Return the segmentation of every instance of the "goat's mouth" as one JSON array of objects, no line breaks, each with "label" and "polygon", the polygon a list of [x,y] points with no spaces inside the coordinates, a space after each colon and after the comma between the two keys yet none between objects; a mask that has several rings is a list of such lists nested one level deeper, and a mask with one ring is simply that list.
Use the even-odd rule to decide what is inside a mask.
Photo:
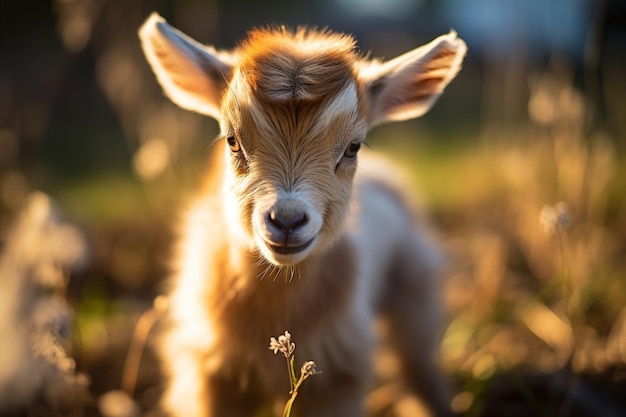
[{"label": "goat's mouth", "polygon": [[281,255],[291,255],[296,254],[305,250],[310,247],[313,242],[316,238],[313,238],[308,241],[304,243],[296,245],[287,245],[289,244],[280,245],[272,243],[265,241],[266,245],[274,252]]}]

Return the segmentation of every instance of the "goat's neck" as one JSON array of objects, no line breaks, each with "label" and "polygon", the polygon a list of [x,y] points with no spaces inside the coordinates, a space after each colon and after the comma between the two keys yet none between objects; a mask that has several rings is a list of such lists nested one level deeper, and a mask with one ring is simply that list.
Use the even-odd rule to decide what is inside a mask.
[{"label": "goat's neck", "polygon": [[337,308],[346,304],[345,300],[353,289],[356,271],[351,247],[346,241],[340,240],[326,253],[312,255],[299,265],[278,267],[259,260],[259,255],[246,250],[238,250],[230,246],[229,266],[230,274],[214,281],[216,287],[211,293],[221,295],[213,299],[217,310],[222,311],[224,320],[230,322],[229,328],[245,329],[252,319],[255,327],[254,333],[263,331],[270,335],[288,330],[295,326],[299,328],[314,330],[324,322],[324,318],[337,313]]}]

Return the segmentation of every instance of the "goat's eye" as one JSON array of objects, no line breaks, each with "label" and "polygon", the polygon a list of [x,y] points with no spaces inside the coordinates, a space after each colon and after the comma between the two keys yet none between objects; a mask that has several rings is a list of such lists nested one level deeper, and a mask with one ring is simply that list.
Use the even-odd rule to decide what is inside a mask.
[{"label": "goat's eye", "polygon": [[228,136],[227,138],[227,142],[231,151],[234,153],[235,153],[239,152],[241,148],[240,149],[239,141],[233,136]]},{"label": "goat's eye", "polygon": [[359,142],[352,142],[348,147],[344,153],[344,157],[349,158],[351,159],[356,157],[357,154],[360,149],[361,145]]}]

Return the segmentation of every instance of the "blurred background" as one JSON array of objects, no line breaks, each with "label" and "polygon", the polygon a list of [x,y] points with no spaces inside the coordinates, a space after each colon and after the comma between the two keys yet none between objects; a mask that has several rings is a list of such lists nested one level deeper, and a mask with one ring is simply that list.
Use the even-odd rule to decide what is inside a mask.
[{"label": "blurred background", "polygon": [[[251,27],[272,24],[317,26],[354,34],[363,53],[390,59],[454,28],[470,47],[463,70],[431,111],[419,120],[377,127],[367,142],[405,166],[449,261],[444,291],[450,321],[443,335],[443,361],[457,389],[452,408],[466,416],[617,416],[626,413],[626,150],[626,3],[620,0],[265,0],[135,0],[0,0],[0,412],[15,415],[129,416],[154,415],[160,379],[150,348],[152,328],[164,306],[161,294],[177,212],[193,191],[219,127],[213,120],[181,110],[165,99],[140,51],[136,30],[153,10],[197,40],[225,49],[233,47]],[[375,359],[381,377],[367,402],[369,416],[420,416],[420,405],[398,383],[395,357],[383,347]]]}]

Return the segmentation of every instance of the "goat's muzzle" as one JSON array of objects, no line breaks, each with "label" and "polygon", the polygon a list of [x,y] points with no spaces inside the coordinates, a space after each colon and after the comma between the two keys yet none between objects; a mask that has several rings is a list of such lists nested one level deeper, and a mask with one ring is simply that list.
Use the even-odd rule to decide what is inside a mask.
[{"label": "goat's muzzle", "polygon": [[306,251],[312,246],[318,235],[321,226],[309,207],[298,199],[287,198],[275,201],[273,205],[265,210],[260,225],[259,236],[266,247],[272,253],[274,261],[290,263],[295,260],[291,257],[301,258],[306,255]]}]

